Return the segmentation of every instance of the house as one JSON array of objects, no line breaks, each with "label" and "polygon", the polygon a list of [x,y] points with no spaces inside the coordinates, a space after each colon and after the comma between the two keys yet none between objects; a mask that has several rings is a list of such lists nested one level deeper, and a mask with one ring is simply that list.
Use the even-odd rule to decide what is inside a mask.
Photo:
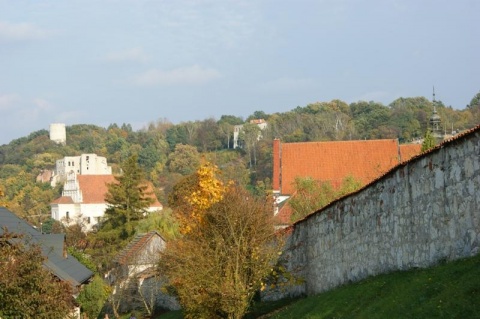
[{"label": "house", "polygon": [[291,212],[287,206],[283,212],[279,209],[282,205],[294,192],[294,182],[296,177],[308,177],[325,182],[330,182],[333,187],[338,187],[346,177],[351,176],[360,181],[365,185],[379,177],[397,165],[421,153],[421,144],[399,144],[397,139],[368,140],[290,143],[282,143],[277,138],[273,142],[273,191],[276,196],[276,206],[275,215],[279,214],[278,218],[283,223],[289,221]]},{"label": "house", "polygon": [[180,309],[179,304],[175,298],[163,292],[162,288],[166,281],[160,276],[156,270],[156,266],[159,261],[160,252],[165,249],[166,243],[163,237],[156,231],[151,231],[145,234],[139,234],[115,257],[112,268],[107,274],[107,280],[114,288],[112,299],[116,301],[119,306],[119,312],[126,312],[141,307],[149,307],[151,311],[161,308],[161,309],[176,310]]},{"label": "house", "polygon": [[[233,148],[235,149],[239,147],[239,143],[238,143],[241,131],[243,130],[243,124],[241,125],[235,125],[234,127],[233,144]],[[267,126],[267,122],[263,119],[254,119],[249,121],[250,124],[255,124],[259,127],[260,131],[264,130]],[[261,137],[261,133],[259,133],[258,139],[262,138]]]},{"label": "house", "polygon": [[43,234],[25,221],[14,214],[4,207],[0,207],[0,238],[5,234],[5,230],[14,234],[23,235],[22,240],[29,243],[39,245],[41,249],[42,253],[45,258],[44,263],[44,267],[48,270],[55,276],[61,280],[67,282],[72,286],[75,298],[77,296],[82,286],[87,283],[94,274],[74,257],[67,253],[64,234]]},{"label": "house", "polygon": [[[89,231],[100,222],[108,206],[105,197],[108,192],[108,184],[116,182],[114,175],[80,175],[73,173],[68,174],[63,188],[62,196],[54,200],[51,204],[51,217],[56,220],[66,223],[82,223],[85,227],[85,231]],[[147,187],[147,193],[152,197],[153,202],[146,211],[152,212],[162,210],[163,207],[154,194],[152,185],[148,182]]]},{"label": "house", "polygon": [[65,182],[69,174],[75,173],[81,175],[112,175],[112,170],[111,166],[108,166],[106,157],[97,156],[96,154],[83,154],[79,156],[67,156],[63,158],[56,161],[56,166],[50,181],[52,187],[55,187],[57,183],[61,183]]}]

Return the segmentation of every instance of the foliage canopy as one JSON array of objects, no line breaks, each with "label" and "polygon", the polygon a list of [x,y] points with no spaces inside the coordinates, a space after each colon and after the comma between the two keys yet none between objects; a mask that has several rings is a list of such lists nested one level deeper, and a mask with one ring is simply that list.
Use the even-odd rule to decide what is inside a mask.
[{"label": "foliage canopy", "polygon": [[[255,294],[262,286],[262,280],[269,274],[279,255],[281,240],[276,237],[273,222],[271,199],[258,199],[239,187],[228,185],[220,197],[209,196],[213,193],[197,193],[206,198],[206,202],[194,200],[192,204],[199,204],[201,215],[200,219],[193,218],[190,222],[194,224],[184,236],[167,244],[167,248],[161,255],[159,267],[161,273],[166,274],[183,307],[186,318],[242,318]],[[205,205],[211,198],[217,198]],[[215,190],[218,186],[212,186]],[[202,186],[207,189],[207,185]]]}]

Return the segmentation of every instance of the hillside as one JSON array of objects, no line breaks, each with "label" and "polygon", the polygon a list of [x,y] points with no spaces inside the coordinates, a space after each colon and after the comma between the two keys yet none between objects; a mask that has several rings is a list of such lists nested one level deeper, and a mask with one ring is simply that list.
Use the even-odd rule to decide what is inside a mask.
[{"label": "hillside", "polygon": [[[369,278],[360,282],[343,286],[325,293],[310,297],[294,300],[258,304],[246,318],[279,319],[289,319],[366,318],[370,319],[399,318],[463,318],[480,318],[480,254],[473,257],[442,264],[431,268],[392,273]],[[169,312],[156,318],[175,319],[182,319],[180,312]]]},{"label": "hillside", "polygon": [[[232,115],[222,115],[220,119],[209,118],[202,121],[186,122],[174,124],[165,119],[152,122],[144,128],[135,132],[130,124],[112,124],[105,128],[86,124],[66,126],[67,145],[59,145],[50,140],[48,130],[40,130],[0,146],[0,186],[12,211],[38,225],[40,217],[49,216],[49,203],[61,193],[59,188],[53,190],[47,185],[41,185],[35,182],[39,173],[53,168],[56,160],[66,156],[77,156],[83,153],[93,153],[105,157],[115,172],[121,162],[133,154],[138,154],[139,163],[155,186],[158,198],[165,204],[170,190],[181,178],[193,172],[195,163],[204,157],[221,167],[225,180],[234,180],[245,186],[256,195],[262,195],[271,188],[272,168],[272,142],[275,137],[285,142],[351,140],[360,139],[398,139],[401,144],[422,138],[426,131],[433,108],[433,103],[424,97],[401,97],[387,105],[375,102],[358,101],[348,104],[342,101],[317,102],[282,113],[267,114],[258,110],[245,119]],[[446,132],[459,131],[471,128],[480,122],[479,92],[464,110],[455,110],[438,100],[436,106]],[[265,119],[269,125],[262,132],[262,139],[258,140],[258,132],[255,127],[246,125],[243,133],[238,135],[240,148],[233,149],[234,125],[246,123],[253,119]]]},{"label": "hillside", "polygon": [[295,318],[309,318],[313,319],[328,318],[480,318],[480,254],[474,257],[443,264],[432,268],[393,273],[370,278],[355,284],[348,285],[316,296],[299,300],[287,306],[277,313],[265,317],[278,319]]}]

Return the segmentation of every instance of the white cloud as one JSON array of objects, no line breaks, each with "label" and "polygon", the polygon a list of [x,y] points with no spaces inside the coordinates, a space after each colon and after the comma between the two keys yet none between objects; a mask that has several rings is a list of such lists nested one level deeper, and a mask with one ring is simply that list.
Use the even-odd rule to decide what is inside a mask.
[{"label": "white cloud", "polygon": [[221,77],[220,71],[210,68],[205,68],[198,65],[194,65],[189,67],[183,67],[166,71],[158,69],[151,69],[141,74],[137,75],[134,79],[134,83],[141,86],[167,85],[198,84],[203,84]]},{"label": "white cloud", "polygon": [[280,77],[276,79],[260,84],[260,89],[268,91],[296,91],[301,90],[310,89],[316,86],[315,81],[311,79],[305,78]]},{"label": "white cloud", "polygon": [[144,52],[142,48],[137,47],[129,49],[121,51],[113,52],[112,52],[106,55],[106,60],[110,62],[145,62],[149,59],[148,55]]},{"label": "white cloud", "polygon": [[51,103],[46,100],[42,98],[34,98],[29,104],[19,110],[19,115],[26,121],[33,122],[40,118],[41,116],[54,110],[54,108]]},{"label": "white cloud", "polygon": [[53,33],[53,31],[44,29],[29,23],[20,23],[14,24],[4,21],[0,21],[0,40],[20,41],[25,40],[31,40],[42,39],[47,37]]},{"label": "white cloud", "polygon": [[6,111],[14,108],[14,105],[17,100],[18,102],[18,96],[14,94],[2,94],[4,95],[0,95],[0,111]]}]

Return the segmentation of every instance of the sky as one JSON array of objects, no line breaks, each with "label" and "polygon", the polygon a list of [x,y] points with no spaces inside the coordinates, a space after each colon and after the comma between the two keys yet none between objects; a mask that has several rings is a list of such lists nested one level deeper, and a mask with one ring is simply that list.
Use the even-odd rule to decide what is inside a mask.
[{"label": "sky", "polygon": [[175,124],[230,115],[246,118],[258,110],[268,114],[287,111],[316,102],[337,99],[350,103],[362,100],[379,102],[388,105],[397,98],[423,96],[431,100],[434,86],[437,100],[456,109],[463,109],[480,90],[480,49],[479,0],[200,0],[0,0],[0,145],[42,129],[48,130],[50,123],[91,124],[107,127],[112,123],[131,124],[136,131],[157,120],[168,120]]}]

